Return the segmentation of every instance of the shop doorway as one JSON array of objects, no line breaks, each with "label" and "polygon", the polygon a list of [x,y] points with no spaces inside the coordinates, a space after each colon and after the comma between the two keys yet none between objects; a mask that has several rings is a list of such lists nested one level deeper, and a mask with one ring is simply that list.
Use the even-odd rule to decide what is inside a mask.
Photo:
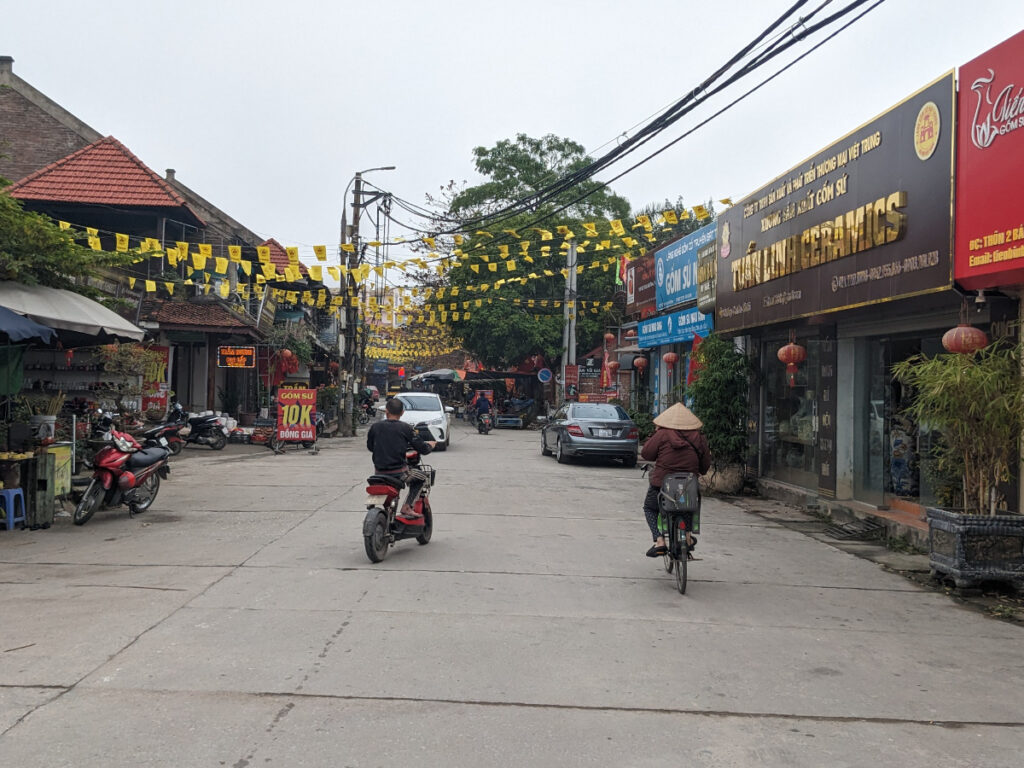
[{"label": "shop doorway", "polygon": [[930,356],[943,352],[939,334],[929,336],[881,337],[860,340],[856,346],[856,371],[854,415],[854,486],[856,499],[881,507],[891,506],[900,502],[923,505],[935,504],[938,479],[931,456],[936,435],[928,426],[916,423],[905,413],[911,393],[890,375],[893,364],[920,353]]},{"label": "shop doorway", "polygon": [[817,455],[818,419],[818,407],[821,341],[817,338],[797,335],[794,341],[806,349],[808,359],[799,365],[794,378],[790,381],[785,366],[777,362],[777,350],[787,342],[788,338],[766,340],[762,356],[766,363],[764,367],[763,467],[763,474],[776,480],[815,490],[819,487],[819,459]]}]

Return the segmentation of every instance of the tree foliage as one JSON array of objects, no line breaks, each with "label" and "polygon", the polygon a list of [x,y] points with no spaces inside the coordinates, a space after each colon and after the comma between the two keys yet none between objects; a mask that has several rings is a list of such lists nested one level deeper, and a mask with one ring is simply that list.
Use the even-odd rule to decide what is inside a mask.
[{"label": "tree foliage", "polygon": [[[454,336],[463,338],[466,349],[489,368],[505,368],[517,365],[527,357],[540,352],[548,361],[561,357],[562,312],[552,304],[564,299],[565,279],[558,271],[565,267],[564,251],[560,251],[561,239],[551,240],[552,256],[535,270],[522,263],[519,274],[547,269],[555,274],[530,280],[523,284],[506,284],[499,292],[491,295],[467,294],[482,301],[482,306],[470,308],[470,319],[448,320]],[[487,180],[476,186],[461,189],[451,184],[444,190],[447,206],[437,220],[450,228],[494,213],[510,203],[531,194],[563,175],[584,167],[589,161],[582,146],[570,140],[549,135],[538,139],[519,134],[514,140],[502,140],[491,148],[477,147],[474,151],[475,167]],[[557,225],[566,225],[582,240],[582,222],[599,222],[607,232],[607,220],[629,216],[629,202],[593,181],[584,181],[530,211],[470,229],[487,231],[516,250],[519,244],[507,232],[527,232],[531,226],[552,229]],[[615,292],[615,267],[587,269],[577,276],[577,297],[587,301],[611,301]],[[606,326],[619,324],[618,316],[603,311],[595,314],[588,311],[577,322],[577,348],[585,350],[597,345]],[[445,284],[459,287],[491,282],[465,264],[447,271]],[[585,266],[593,260],[592,249],[581,254],[578,263]],[[549,302],[545,309],[535,303],[541,299]],[[593,193],[581,201],[575,199],[588,192]],[[610,252],[601,251],[598,256],[605,259]],[[535,307],[525,306],[533,298]]]},{"label": "tree foliage", "polygon": [[[73,290],[91,296],[97,292],[75,280],[93,275],[100,267],[128,265],[132,258],[132,254],[98,251],[77,244],[71,231],[63,230],[51,219],[41,214],[25,211],[21,202],[0,189],[0,280],[13,280],[21,283]],[[0,178],[0,187],[8,186],[9,182]]]},{"label": "tree foliage", "polygon": [[736,348],[732,340],[712,333],[700,343],[695,356],[700,367],[696,380],[686,388],[687,395],[692,398],[692,409],[703,423],[703,430],[708,440],[716,472],[728,465],[743,462],[747,448],[746,422],[748,407],[749,379],[751,367],[745,355]]}]

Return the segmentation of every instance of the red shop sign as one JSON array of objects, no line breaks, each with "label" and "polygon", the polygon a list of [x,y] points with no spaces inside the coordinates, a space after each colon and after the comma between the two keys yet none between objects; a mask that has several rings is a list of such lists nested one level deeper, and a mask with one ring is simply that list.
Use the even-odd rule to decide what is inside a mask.
[{"label": "red shop sign", "polygon": [[1024,219],[1020,181],[1024,151],[1024,31],[960,67],[958,151],[957,156],[955,277],[964,287],[973,290],[991,287],[1024,284]]},{"label": "red shop sign", "polygon": [[282,441],[316,441],[316,391],[311,389],[280,388],[277,395],[277,421],[278,439]]}]

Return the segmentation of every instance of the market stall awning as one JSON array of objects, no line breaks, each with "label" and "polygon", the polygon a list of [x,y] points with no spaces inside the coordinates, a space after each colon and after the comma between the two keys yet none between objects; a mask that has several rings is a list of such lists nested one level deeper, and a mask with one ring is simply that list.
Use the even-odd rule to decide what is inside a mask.
[{"label": "market stall awning", "polygon": [[40,324],[11,310],[4,306],[0,305],[0,340],[5,340],[13,343],[31,341],[46,344],[50,343],[56,334],[52,328]]},{"label": "market stall awning", "polygon": [[418,381],[427,379],[431,379],[451,381],[460,381],[461,378],[456,370],[452,369],[438,369],[419,374],[412,377],[412,380]]},{"label": "market stall awning", "polygon": [[[43,325],[55,329],[62,342],[69,344],[104,343],[115,340],[141,341],[146,332],[95,301],[72,291],[41,286],[32,286],[10,281],[1,281],[0,286],[0,305]],[[68,332],[67,340],[64,332]]]}]

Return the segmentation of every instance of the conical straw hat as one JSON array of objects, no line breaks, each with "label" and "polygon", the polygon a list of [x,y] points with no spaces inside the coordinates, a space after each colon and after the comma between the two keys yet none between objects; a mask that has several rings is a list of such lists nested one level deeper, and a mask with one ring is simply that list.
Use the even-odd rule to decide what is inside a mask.
[{"label": "conical straw hat", "polygon": [[653,421],[656,426],[670,429],[685,430],[691,430],[700,429],[702,426],[700,419],[681,403],[676,403],[654,419]]}]

